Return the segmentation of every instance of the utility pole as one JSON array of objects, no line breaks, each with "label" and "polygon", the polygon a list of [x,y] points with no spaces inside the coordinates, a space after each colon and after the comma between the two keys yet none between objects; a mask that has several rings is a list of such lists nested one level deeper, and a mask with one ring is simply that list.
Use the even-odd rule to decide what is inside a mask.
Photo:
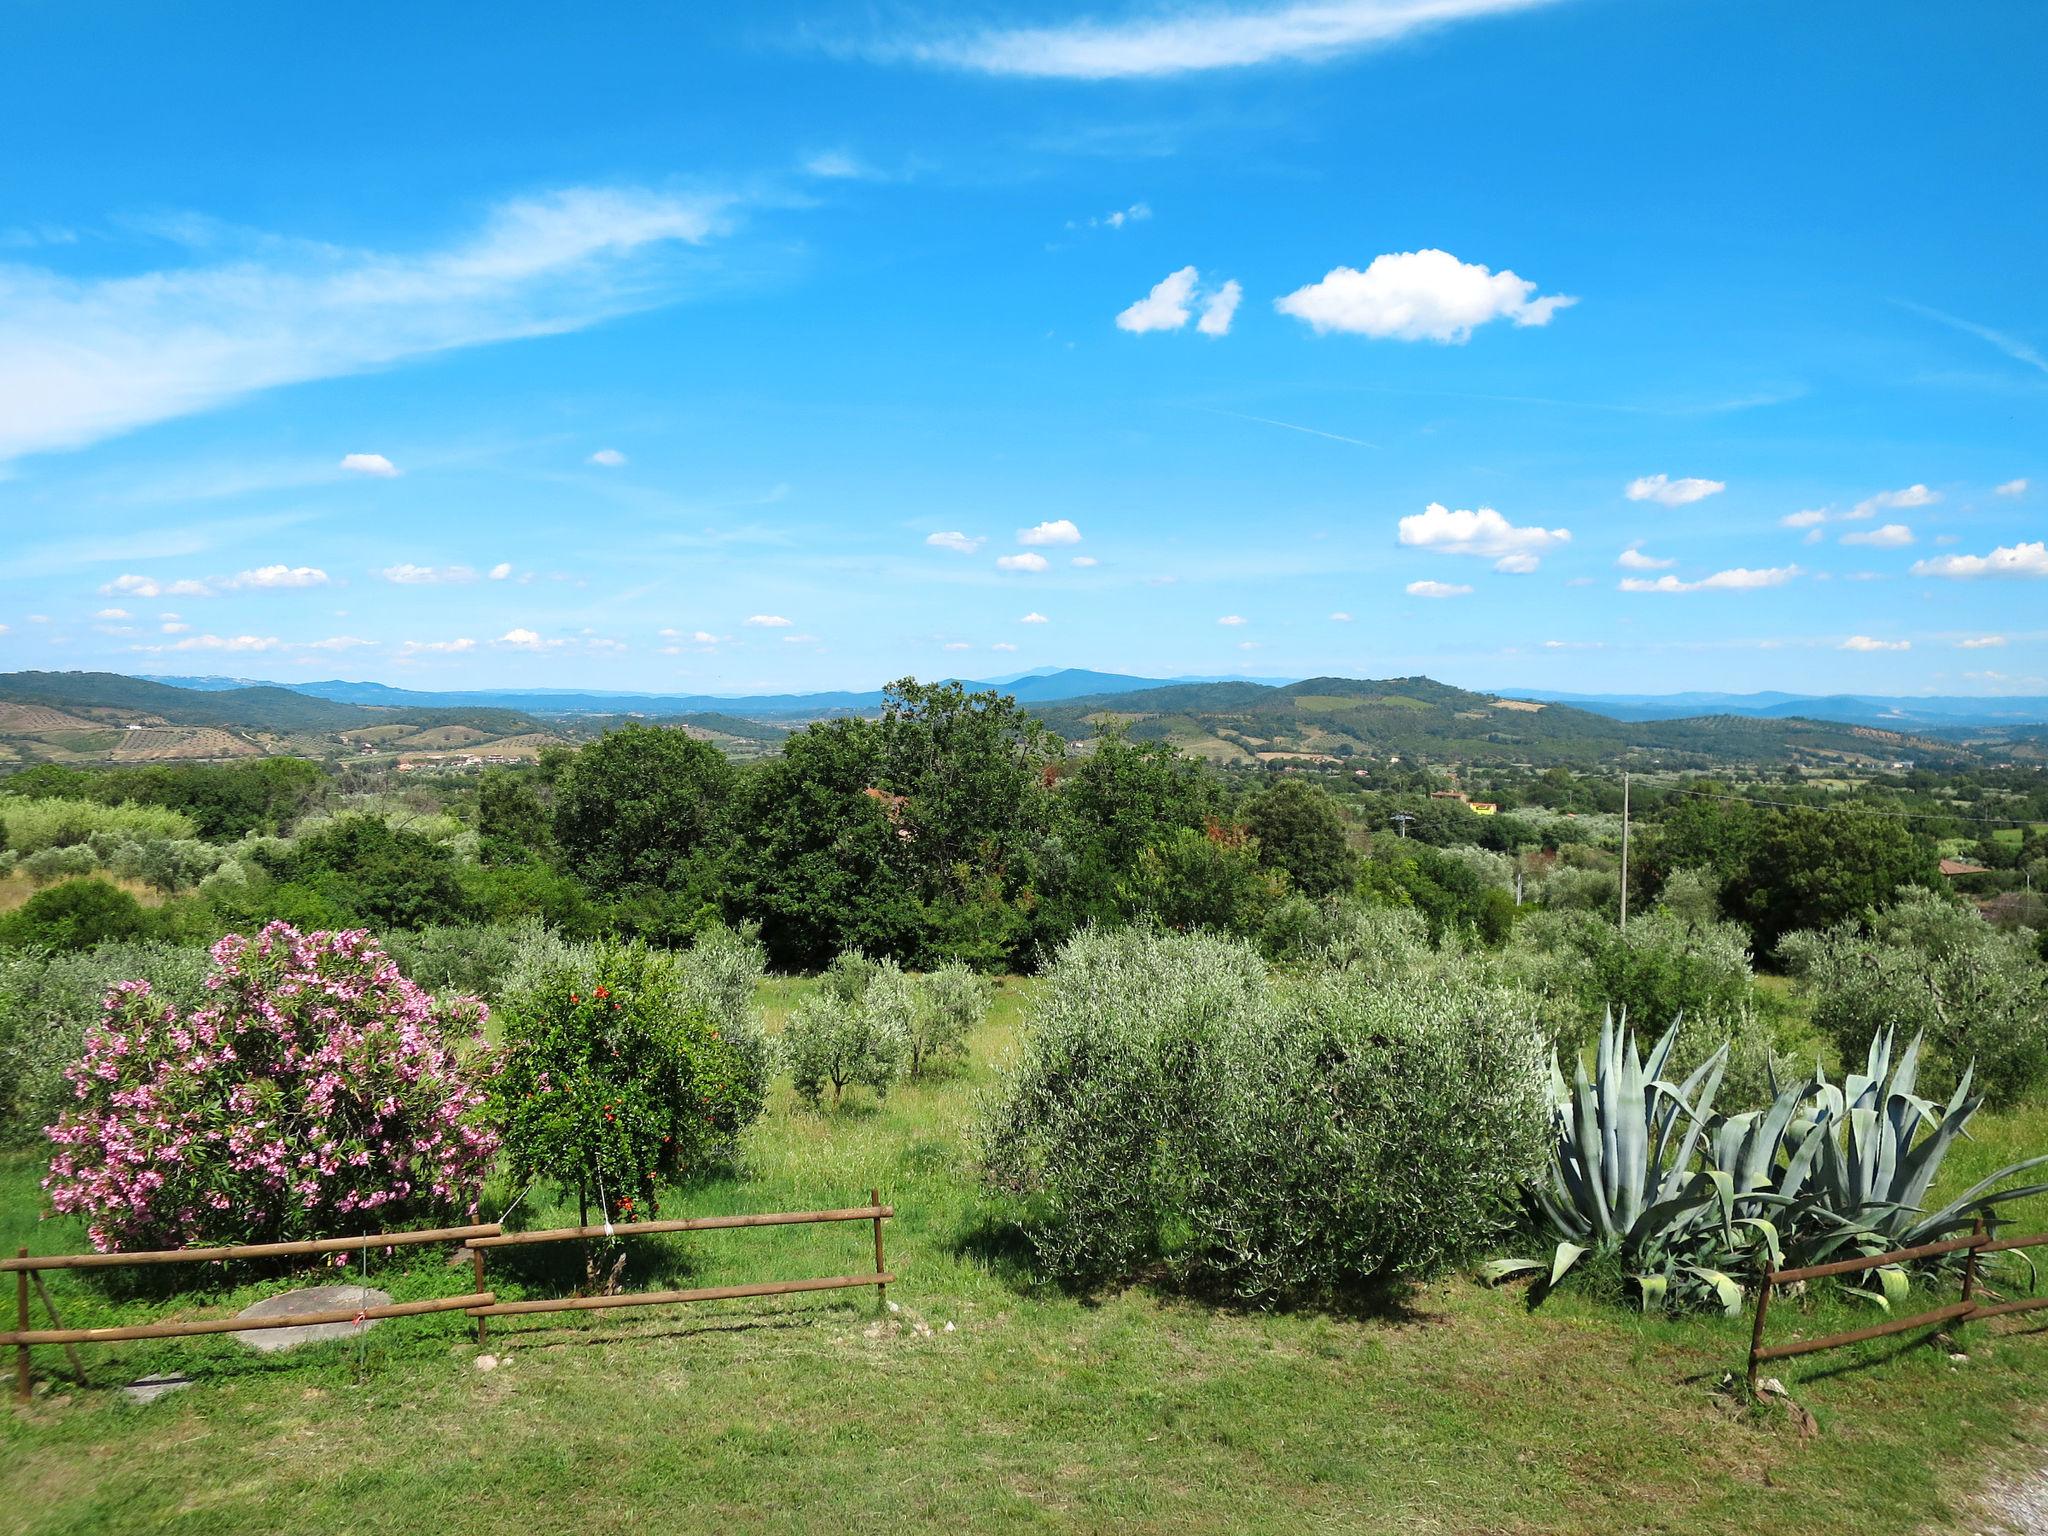
[{"label": "utility pole", "polygon": [[1397,825],[1401,837],[1405,840],[1407,836],[1407,824],[1414,819],[1413,814],[1402,811],[1394,813],[1391,818]]},{"label": "utility pole", "polygon": [[1620,927],[1625,933],[1628,909],[1630,833],[1629,792],[1630,776],[1625,770],[1624,777],[1623,837],[1620,892]]}]

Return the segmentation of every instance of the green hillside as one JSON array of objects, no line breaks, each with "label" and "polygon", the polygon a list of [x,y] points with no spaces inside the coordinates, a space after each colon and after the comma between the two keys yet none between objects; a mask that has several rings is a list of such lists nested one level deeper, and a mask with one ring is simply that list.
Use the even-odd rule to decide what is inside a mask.
[{"label": "green hillside", "polygon": [[[1567,705],[1468,692],[1424,677],[1370,680],[1321,677],[1279,687],[1245,683],[1191,684],[1042,706],[1037,712],[1047,725],[1069,740],[1087,740],[1113,719],[1135,739],[1187,744],[1212,741],[1244,761],[1305,756],[1338,759],[1399,757],[1408,762],[1506,761],[1588,768],[1627,757],[1665,768],[1706,768],[1738,762],[1779,763],[1797,761],[1882,765],[1904,757],[1927,763],[1972,761],[1975,754],[1959,743],[1820,721],[1713,716],[1669,721],[1624,722]],[[1198,753],[1215,758],[1216,747]]]}]

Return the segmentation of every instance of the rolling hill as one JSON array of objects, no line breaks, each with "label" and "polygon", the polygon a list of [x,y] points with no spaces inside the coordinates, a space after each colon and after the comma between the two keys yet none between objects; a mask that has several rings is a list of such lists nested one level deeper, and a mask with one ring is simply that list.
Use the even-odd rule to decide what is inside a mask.
[{"label": "rolling hill", "polygon": [[1975,754],[1960,744],[1923,735],[1803,719],[1752,719],[1731,715],[1631,723],[1566,704],[1477,693],[1414,677],[1376,681],[1321,677],[1282,686],[1236,683],[1182,685],[1068,701],[1036,710],[1047,725],[1073,741],[1087,738],[1113,722],[1137,739],[1169,741],[1198,756],[1237,762],[1398,757],[1407,762],[1508,761],[1587,768],[1629,760],[1665,768],[1709,768],[1738,762],[1782,763],[1790,760],[1881,768],[1895,761],[1969,761]]},{"label": "rolling hill", "polygon": [[383,752],[418,754],[468,753],[483,756],[530,756],[535,749],[527,739],[559,740],[530,716],[498,707],[379,707],[337,702],[269,683],[200,690],[117,674],[85,672],[20,672],[0,675],[0,763],[213,760],[273,753],[326,757]]}]

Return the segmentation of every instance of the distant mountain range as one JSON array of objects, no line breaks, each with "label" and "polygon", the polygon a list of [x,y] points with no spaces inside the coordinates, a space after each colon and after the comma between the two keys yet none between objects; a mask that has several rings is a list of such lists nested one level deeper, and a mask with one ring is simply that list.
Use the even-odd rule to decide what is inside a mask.
[{"label": "distant mountain range", "polygon": [[[1668,770],[1795,762],[1858,769],[2048,758],[2048,700],[1695,694],[1562,697],[1472,692],[1422,677],[1370,680],[1323,677],[1288,683],[1243,678],[1159,679],[1063,668],[968,684],[1012,693],[1056,733],[1083,741],[1113,722],[1136,738],[1165,741],[1192,755],[1226,763],[1518,762],[1589,769],[1629,762]],[[741,697],[565,690],[418,691],[360,682],[275,683],[223,678],[138,678],[105,672],[0,674],[0,768],[37,762],[156,761],[285,752],[328,758],[521,760],[558,741],[585,739],[629,716],[683,728],[741,759],[769,754],[806,722],[879,711],[883,690]]]},{"label": "distant mountain range", "polygon": [[1743,694],[1704,692],[1661,694],[1599,694],[1522,690],[1515,696],[1565,703],[1620,720],[1647,721],[1730,715],[1761,719],[1803,718],[1895,730],[2010,726],[2048,723],[2048,696],[1931,696],[1897,697],[1849,695],[1809,696],[1778,692]]},{"label": "distant mountain range", "polygon": [[[507,709],[540,716],[561,717],[583,714],[661,716],[708,713],[763,719],[804,719],[873,711],[882,705],[881,689],[749,696],[562,689],[416,691],[370,682],[329,681],[274,683],[264,680],[212,677],[150,676],[146,681],[206,692],[253,688],[282,689],[338,703],[409,709]],[[1506,690],[1502,696],[1563,703],[1620,721],[1660,721],[1719,715],[1772,720],[1799,718],[1901,731],[2048,724],[2048,696],[1810,696],[1781,692],[1751,693],[1592,694],[1539,690]],[[1076,668],[1044,668],[986,680],[963,680],[970,689],[997,688],[1028,704],[1048,704],[1197,684],[1235,683],[1260,688],[1286,687],[1293,679],[1203,675],[1153,678]]]},{"label": "distant mountain range", "polygon": [[[882,690],[746,696],[554,689],[519,689],[434,692],[400,689],[378,683],[335,680],[285,683],[213,677],[151,676],[144,680],[188,690],[210,692],[254,688],[281,688],[337,703],[394,708],[495,708],[553,717],[589,714],[664,717],[687,714],[714,713],[769,719],[807,719],[876,711],[884,701]],[[1256,681],[1252,679],[1213,677],[1148,678],[1076,668],[1046,668],[989,680],[960,680],[971,690],[998,689],[1025,703],[1040,704],[1185,684]]]}]

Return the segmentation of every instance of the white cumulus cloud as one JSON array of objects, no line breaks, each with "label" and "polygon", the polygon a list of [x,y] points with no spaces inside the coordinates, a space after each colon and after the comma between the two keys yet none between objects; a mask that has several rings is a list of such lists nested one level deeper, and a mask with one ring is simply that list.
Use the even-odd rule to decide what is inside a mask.
[{"label": "white cumulus cloud", "polygon": [[998,568],[1007,571],[1042,572],[1048,568],[1048,562],[1044,556],[1033,552],[1000,555],[996,562]]},{"label": "white cumulus cloud", "polygon": [[1077,568],[1093,568],[1099,563],[1096,557],[1087,555],[1077,555],[1070,558],[1070,565]]},{"label": "white cumulus cloud", "polygon": [[1690,504],[1726,490],[1725,482],[1692,477],[1674,480],[1662,473],[1635,479],[1626,488],[1625,495],[1632,501],[1653,501],[1665,506],[1674,507]]},{"label": "white cumulus cloud", "polygon": [[1910,526],[1893,522],[1874,529],[1853,531],[1842,535],[1840,542],[1845,545],[1862,546],[1880,548],[1897,548],[1911,545],[1915,540]]},{"label": "white cumulus cloud", "polygon": [[2029,480],[2025,478],[2015,478],[1994,487],[1994,494],[2004,497],[2019,497],[2025,495],[2029,487]]},{"label": "white cumulus cloud", "polygon": [[1164,330],[1178,330],[1187,324],[1191,316],[1189,305],[1199,280],[1198,269],[1191,265],[1177,270],[1155,284],[1146,297],[1132,303],[1117,315],[1115,322],[1119,329],[1139,334]]},{"label": "white cumulus cloud", "polygon": [[1431,580],[1420,580],[1409,583],[1404,589],[1408,595],[1422,598],[1442,599],[1468,595],[1474,590],[1470,585],[1447,583]]},{"label": "white cumulus cloud", "polygon": [[746,626],[765,628],[793,628],[793,621],[784,616],[768,614],[756,614],[750,616],[743,621]]},{"label": "white cumulus cloud", "polygon": [[192,579],[179,579],[166,582],[138,574],[123,574],[100,586],[99,593],[106,596],[131,596],[148,599],[170,596],[210,597],[216,594],[205,582]]},{"label": "white cumulus cloud", "polygon": [[380,453],[348,453],[340,461],[339,467],[344,471],[382,478],[393,478],[399,476],[401,472],[389,458]]},{"label": "white cumulus cloud", "polygon": [[1218,336],[1227,335],[1242,299],[1242,286],[1233,278],[1204,300],[1201,315],[1197,323],[1197,330],[1205,335]]},{"label": "white cumulus cloud", "polygon": [[1638,546],[1631,546],[1620,553],[1616,563],[1623,568],[1633,570],[1652,570],[1667,569],[1676,563],[1674,559],[1653,557],[1647,554]]},{"label": "white cumulus cloud", "polygon": [[1993,578],[2048,578],[2048,541],[2031,541],[1996,548],[1987,555],[1952,555],[1918,561],[1911,568],[1912,575],[1962,579]]},{"label": "white cumulus cloud", "polygon": [[1076,525],[1070,520],[1064,518],[1042,522],[1030,528],[1017,531],[1017,543],[1027,546],[1046,546],[1079,543],[1082,537]]},{"label": "white cumulus cloud", "polygon": [[1412,252],[1381,254],[1363,272],[1344,265],[1331,270],[1323,279],[1276,300],[1276,309],[1309,323],[1319,334],[1334,331],[1386,339],[1464,344],[1476,327],[1503,318],[1519,327],[1546,326],[1557,311],[1578,301],[1567,295],[1534,296],[1537,285],[1506,269],[1495,273],[1484,265],[1464,262],[1442,250],[1426,249]]},{"label": "white cumulus cloud", "polygon": [[1035,611],[1026,614],[1019,622],[1029,624],[1044,624],[1049,623],[1048,617]]},{"label": "white cumulus cloud", "polygon": [[971,537],[960,531],[940,531],[928,535],[924,542],[929,546],[948,550],[965,555],[974,554],[986,541],[981,537]]},{"label": "white cumulus cloud", "polygon": [[1988,635],[1984,636],[1964,638],[1956,643],[1959,649],[1973,650],[2004,647],[2008,642],[2004,635]]},{"label": "white cumulus cloud", "polygon": [[602,448],[589,455],[588,462],[593,465],[610,468],[620,467],[628,463],[627,456],[622,452],[613,448]]},{"label": "white cumulus cloud", "polygon": [[239,589],[290,589],[323,586],[329,584],[329,576],[324,570],[308,566],[291,567],[280,563],[246,570],[227,581],[225,585]]},{"label": "white cumulus cloud", "polygon": [[401,657],[421,654],[457,654],[474,650],[476,643],[473,638],[464,637],[442,641],[425,641],[407,640],[400,646]]},{"label": "white cumulus cloud", "polygon": [[1433,502],[1421,513],[1400,518],[1399,539],[1402,544],[1447,553],[1495,559],[1497,570],[1520,574],[1536,569],[1539,555],[1569,542],[1569,530],[1514,526],[1495,509],[1453,510]]},{"label": "white cumulus cloud", "polygon": [[1230,614],[1218,618],[1216,622],[1221,626],[1236,627],[1246,625],[1249,621],[1240,615]]},{"label": "white cumulus cloud", "polygon": [[1892,652],[1911,650],[1911,642],[1906,640],[1886,641],[1863,635],[1853,635],[1842,642],[1838,649],[1861,652]]},{"label": "white cumulus cloud", "polygon": [[1939,493],[1933,492],[1925,484],[1915,484],[1901,489],[1880,492],[1858,503],[1843,515],[1846,519],[1857,520],[1868,519],[1880,511],[1911,509],[1934,504],[1941,499]]}]

